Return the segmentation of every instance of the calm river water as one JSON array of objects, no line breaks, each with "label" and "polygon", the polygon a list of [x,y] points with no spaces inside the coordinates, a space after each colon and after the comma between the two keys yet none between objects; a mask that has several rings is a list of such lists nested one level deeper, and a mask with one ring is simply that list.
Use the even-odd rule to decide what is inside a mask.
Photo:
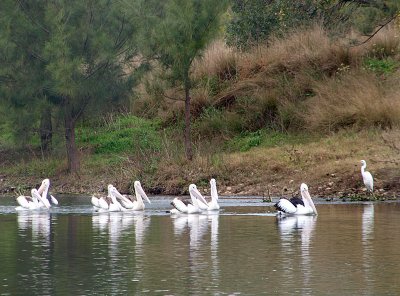
[{"label": "calm river water", "polygon": [[164,211],[169,208],[169,199],[153,197],[151,206],[143,213],[92,213],[89,198],[59,198],[61,206],[48,212],[15,212],[15,200],[1,197],[0,202],[0,295],[244,295],[400,295],[400,202],[368,204],[317,203],[319,217],[306,216],[277,219],[271,203],[264,203],[254,199],[221,200],[222,209],[219,214],[172,217]]}]

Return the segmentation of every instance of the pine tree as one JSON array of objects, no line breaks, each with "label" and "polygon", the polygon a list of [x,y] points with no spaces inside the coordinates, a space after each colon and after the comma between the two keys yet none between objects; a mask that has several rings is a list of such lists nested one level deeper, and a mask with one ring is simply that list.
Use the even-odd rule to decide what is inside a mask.
[{"label": "pine tree", "polygon": [[21,1],[4,0],[0,5],[0,25],[7,30],[0,32],[0,51],[5,54],[1,62],[2,69],[0,73],[3,81],[0,86],[11,101],[19,101],[26,109],[33,96],[39,100],[48,100],[56,109],[57,114],[63,119],[69,172],[79,172],[80,162],[75,140],[75,125],[83,114],[89,110],[101,110],[100,106],[108,106],[131,91],[133,81],[133,74],[129,62],[134,50],[131,39],[134,34],[134,28],[124,13],[125,8],[118,2],[104,0],[94,1],[87,0]]},{"label": "pine tree", "polygon": [[221,15],[226,12],[228,1],[224,0],[219,1],[205,0],[170,0],[162,2],[161,1],[138,1],[136,7],[137,21],[141,23],[140,28],[142,37],[139,42],[142,52],[148,56],[157,58],[164,68],[169,71],[169,77],[170,81],[180,83],[183,87],[185,95],[185,124],[184,139],[186,155],[187,159],[191,160],[193,156],[191,138],[191,134],[190,101],[191,103],[190,91],[192,87],[192,81],[190,75],[192,63],[197,56],[199,56],[204,49],[215,36],[219,29]]}]

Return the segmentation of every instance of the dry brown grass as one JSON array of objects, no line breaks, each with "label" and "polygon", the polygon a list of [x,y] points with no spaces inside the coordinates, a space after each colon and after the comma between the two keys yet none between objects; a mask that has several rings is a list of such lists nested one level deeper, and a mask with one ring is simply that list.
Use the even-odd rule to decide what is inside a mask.
[{"label": "dry brown grass", "polygon": [[193,70],[192,74],[195,79],[198,79],[203,77],[216,76],[222,80],[226,80],[230,79],[236,75],[236,66],[238,57],[238,53],[234,49],[229,47],[221,40],[216,40],[208,46],[203,55],[195,60],[193,64]]},{"label": "dry brown grass", "polygon": [[240,77],[244,78],[253,76],[255,72],[262,72],[273,73],[285,71],[292,72],[300,72],[311,67],[318,67],[323,72],[328,72],[335,71],[338,66],[345,61],[349,63],[353,62],[351,52],[341,43],[335,40],[330,39],[325,31],[320,26],[316,26],[308,31],[293,32],[284,39],[280,38],[275,38],[269,41],[269,46],[258,46],[248,53],[243,55],[238,64],[238,68],[240,72]]},{"label": "dry brown grass", "polygon": [[400,45],[400,27],[392,25],[393,26],[389,26],[382,30],[369,41],[361,46],[361,49],[366,52],[370,56],[372,56],[380,58],[384,57],[391,56],[398,54],[399,49]]},{"label": "dry brown grass", "polygon": [[[217,121],[212,118],[206,119],[200,116],[209,106],[222,110],[221,116],[232,118],[233,122],[227,122],[228,130],[235,130],[234,126],[238,126],[237,117],[228,115],[234,113],[240,114],[242,121],[240,125],[243,130],[252,130],[264,127],[286,130],[310,129],[316,131],[330,131],[353,125],[360,127],[367,126],[393,126],[399,123],[398,80],[392,77],[380,77],[381,73],[374,73],[370,70],[364,70],[366,58],[382,59],[389,56],[396,61],[400,60],[399,39],[400,33],[396,27],[390,27],[380,32],[369,42],[359,46],[351,47],[346,39],[339,40],[333,39],[318,25],[308,30],[294,32],[283,38],[270,39],[268,46],[259,46],[247,52],[238,52],[228,47],[220,40],[211,44],[201,57],[193,63],[192,76],[196,82],[191,94],[193,119],[203,120],[198,133],[212,129],[207,127],[207,119],[211,127]],[[162,118],[166,123],[179,121],[183,113],[184,103],[162,98],[159,92],[146,92],[143,86],[140,99],[136,100],[134,108]],[[165,92],[170,98],[183,98],[182,88],[170,88],[159,81],[155,74],[147,85],[154,85]],[[364,40],[361,36],[353,35],[351,39]]]},{"label": "dry brown grass", "polygon": [[341,128],[351,126],[366,127],[371,126],[390,127],[400,123],[400,88],[397,86],[389,86],[376,75],[363,71],[359,71],[356,73],[352,72],[344,75],[336,79],[328,79],[315,84],[316,95],[306,102],[306,107],[304,117],[305,122],[307,122],[307,128],[314,130],[335,131]]}]

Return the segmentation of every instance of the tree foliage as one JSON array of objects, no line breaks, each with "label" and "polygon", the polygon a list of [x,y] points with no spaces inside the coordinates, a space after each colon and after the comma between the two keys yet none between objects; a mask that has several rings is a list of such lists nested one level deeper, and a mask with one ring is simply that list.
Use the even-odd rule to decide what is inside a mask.
[{"label": "tree foliage", "polygon": [[233,0],[232,6],[231,19],[227,27],[227,40],[229,44],[234,45],[240,48],[245,48],[254,44],[265,41],[272,34],[277,35],[282,34],[291,29],[301,26],[308,26],[316,23],[320,23],[327,29],[337,34],[345,31],[351,28],[356,27],[364,33],[371,33],[382,21],[395,15],[400,10],[400,2],[396,0],[387,0],[383,1],[367,0],[300,0],[296,1],[288,0],[253,0],[249,1],[237,0]]},{"label": "tree foliage", "polygon": [[130,91],[134,80],[130,63],[131,58],[135,51],[131,39],[134,34],[134,27],[124,13],[125,7],[119,3],[105,0],[95,1],[86,0],[26,1],[3,0],[0,5],[0,22],[3,29],[0,35],[0,49],[2,54],[0,78],[3,97],[14,106],[20,106],[28,110],[30,104],[36,105],[48,101],[56,108],[57,116],[63,119],[69,170],[74,173],[79,170],[79,159],[75,139],[75,124],[89,110],[109,109],[115,102]]},{"label": "tree foliage", "polygon": [[192,152],[190,136],[190,91],[192,84],[190,73],[193,60],[200,55],[207,45],[213,38],[219,30],[221,16],[227,9],[228,1],[196,0],[171,0],[163,2],[155,1],[142,1],[136,8],[136,13],[141,24],[141,35],[142,37],[140,42],[142,51],[146,56],[156,58],[159,62],[168,72],[168,79],[173,83],[181,84],[185,92],[185,141],[186,155],[188,159],[192,159]]}]

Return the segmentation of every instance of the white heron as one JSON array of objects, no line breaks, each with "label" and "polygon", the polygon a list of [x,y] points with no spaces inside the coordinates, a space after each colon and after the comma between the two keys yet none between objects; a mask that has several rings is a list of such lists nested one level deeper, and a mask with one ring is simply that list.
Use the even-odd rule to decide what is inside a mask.
[{"label": "white heron", "polygon": [[310,215],[312,214],[317,215],[317,210],[312,200],[308,190],[308,186],[303,182],[300,187],[301,199],[296,197],[289,200],[282,198],[274,205],[280,213],[291,215]]},{"label": "white heron", "polygon": [[198,190],[195,184],[190,184],[189,189],[189,193],[191,198],[190,202],[189,200],[183,200],[178,198],[174,198],[174,199],[171,203],[171,205],[175,208],[169,211],[172,214],[185,213],[189,214],[202,212],[199,206],[200,202],[207,206],[207,202]]},{"label": "white heron", "polygon": [[366,171],[365,170],[367,165],[365,160],[361,160],[361,164],[362,164],[361,168],[361,172],[363,179],[364,185],[365,185],[368,192],[372,193],[373,191],[373,178],[370,172]]},{"label": "white heron", "polygon": [[143,210],[145,209],[145,205],[143,201],[144,198],[150,205],[151,203],[148,197],[144,191],[139,181],[135,181],[134,184],[135,194],[136,200],[130,197],[120,194],[116,188],[114,187],[115,191],[114,189],[111,193],[115,195],[115,197],[119,199],[121,204],[126,210],[139,211]]}]

